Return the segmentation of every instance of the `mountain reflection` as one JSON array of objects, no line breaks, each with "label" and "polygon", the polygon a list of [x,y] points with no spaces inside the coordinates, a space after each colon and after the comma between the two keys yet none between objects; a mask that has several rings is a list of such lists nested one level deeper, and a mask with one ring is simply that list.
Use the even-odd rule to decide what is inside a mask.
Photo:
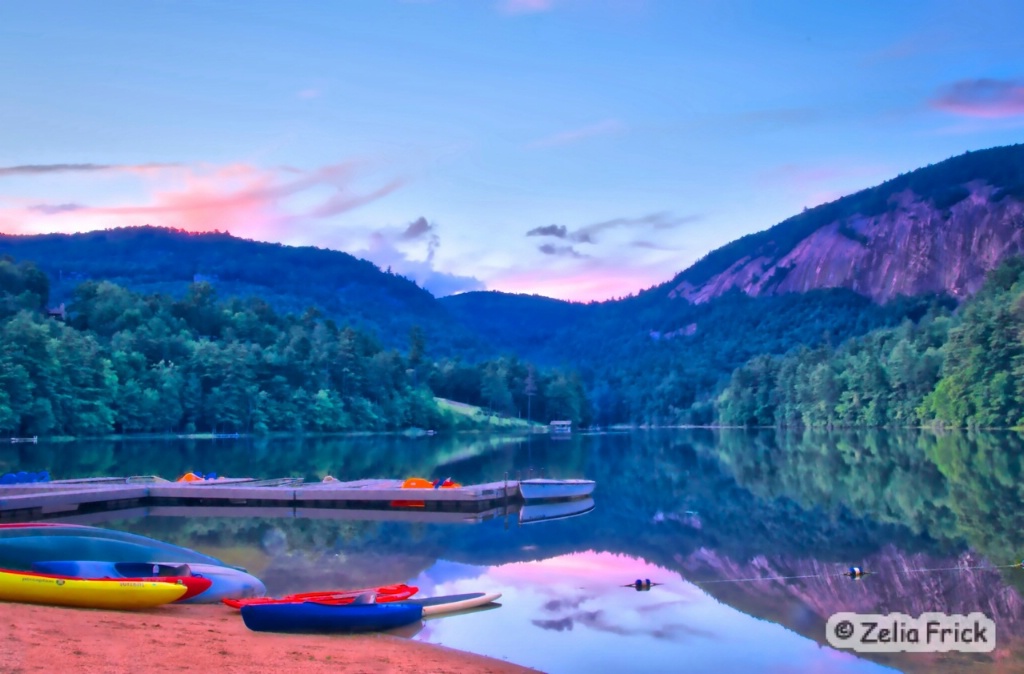
[{"label": "mountain reflection", "polygon": [[[724,618],[718,633],[704,620],[676,613],[695,596],[713,598],[733,611],[765,620],[824,645],[824,623],[835,611],[984,613],[996,621],[999,647],[993,654],[899,654],[870,656],[873,661],[907,670],[931,671],[1012,667],[1022,660],[1024,570],[1012,567],[1021,557],[1020,479],[1024,442],[1019,434],[895,432],[877,430],[840,432],[714,431],[701,429],[573,436],[570,440],[480,435],[415,438],[384,436],[248,441],[142,441],[23,446],[0,449],[0,471],[48,469],[54,477],[157,474],[170,478],[192,469],[232,476],[360,479],[365,478],[450,477],[464,484],[536,475],[597,480],[592,513],[522,526],[516,508],[499,509],[473,525],[346,519],[296,517],[285,508],[278,516],[178,517],[110,513],[104,526],[131,530],[195,548],[249,568],[275,593],[410,581],[455,565],[479,580],[496,581],[502,569],[519,569],[517,577],[544,598],[523,624],[552,633],[603,633],[623,638],[682,640],[722,638],[730,623]],[[548,577],[573,580],[588,591],[548,592]],[[669,585],[640,594],[622,586],[646,577]],[[840,575],[852,564],[874,572],[859,581]],[[506,601],[500,610],[486,613],[486,621],[505,620],[510,611]],[[628,625],[626,615],[647,615],[648,624]],[[631,596],[647,603],[625,610],[620,602]],[[439,628],[429,624],[415,638],[428,640]]]}]

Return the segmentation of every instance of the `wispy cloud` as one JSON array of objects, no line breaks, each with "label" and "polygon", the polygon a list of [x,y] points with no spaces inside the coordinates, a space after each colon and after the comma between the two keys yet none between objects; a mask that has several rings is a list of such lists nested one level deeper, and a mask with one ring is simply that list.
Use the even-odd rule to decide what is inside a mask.
[{"label": "wispy cloud", "polygon": [[956,115],[975,118],[997,119],[1024,116],[1024,83],[1020,80],[1003,80],[987,78],[958,81],[948,86],[929,102],[932,107]]},{"label": "wispy cloud", "polygon": [[566,226],[553,224],[534,228],[525,233],[527,237],[538,236],[551,237],[579,243],[596,243],[598,234],[603,231],[620,228],[644,228],[654,230],[668,230],[687,224],[699,221],[702,216],[696,215],[676,216],[668,212],[658,212],[639,217],[622,217],[593,223],[570,231]]},{"label": "wispy cloud", "polygon": [[305,100],[318,98],[323,95],[323,91],[318,88],[312,87],[310,88],[302,89],[297,93],[297,97]]},{"label": "wispy cloud", "polygon": [[86,207],[79,204],[67,203],[62,204],[38,204],[28,207],[28,210],[49,215],[69,212],[81,210]]},{"label": "wispy cloud", "polygon": [[561,132],[532,141],[527,144],[527,148],[546,148],[571,144],[595,137],[619,133],[626,129],[625,124],[616,119],[607,119],[586,126]]},{"label": "wispy cloud", "polygon": [[173,227],[197,232],[219,230],[262,240],[280,240],[282,230],[302,221],[327,219],[386,196],[403,185],[403,180],[393,179],[375,187],[362,187],[367,181],[365,164],[350,162],[297,172],[269,170],[246,164],[187,166],[171,164],[106,165],[100,164],[62,164],[7,167],[0,175],[38,176],[86,171],[129,171],[149,174],[136,200],[119,203],[84,205],[75,203],[27,204],[0,209],[3,222],[15,222],[21,233],[40,231],[77,231],[146,224]]},{"label": "wispy cloud", "polygon": [[179,164],[165,163],[153,163],[129,165],[117,165],[86,163],[66,164],[37,164],[0,167],[0,177],[19,176],[36,176],[50,174],[85,172],[106,172],[110,171],[133,172],[142,172],[180,166]]},{"label": "wispy cloud", "polygon": [[502,12],[506,14],[516,15],[536,13],[549,11],[554,8],[555,0],[501,0],[498,4],[498,9]]},{"label": "wispy cloud", "polygon": [[587,257],[575,250],[572,246],[568,245],[543,244],[537,247],[539,251],[546,255],[557,256],[565,256],[579,259]]}]

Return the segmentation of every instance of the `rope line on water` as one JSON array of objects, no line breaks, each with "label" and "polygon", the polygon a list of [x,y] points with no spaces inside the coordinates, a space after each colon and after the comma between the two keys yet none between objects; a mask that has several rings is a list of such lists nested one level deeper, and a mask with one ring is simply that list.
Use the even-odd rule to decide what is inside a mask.
[{"label": "rope line on water", "polygon": [[[858,567],[850,567],[847,571],[839,573],[815,574],[784,576],[767,576],[743,578],[698,580],[685,579],[691,583],[697,585],[767,581],[781,581],[802,579],[844,577],[852,579],[858,579],[871,575],[878,575],[879,572],[865,570]],[[902,573],[918,573],[981,570],[995,570],[1015,568],[1024,568],[1024,561],[1018,563],[1002,565],[982,565],[930,568],[902,569]]]}]

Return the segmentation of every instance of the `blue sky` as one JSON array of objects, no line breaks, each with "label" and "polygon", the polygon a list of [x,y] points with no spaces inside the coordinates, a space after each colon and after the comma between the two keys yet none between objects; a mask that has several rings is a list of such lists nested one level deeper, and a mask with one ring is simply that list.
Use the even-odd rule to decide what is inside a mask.
[{"label": "blue sky", "polygon": [[968,150],[1020,142],[1024,136],[1024,2],[734,2],[727,0],[351,0],[343,2],[147,2],[34,0],[0,6],[0,232],[31,233],[149,224],[199,231],[220,230],[248,238],[345,250],[407,276],[439,295],[478,288],[587,300],[624,296],[667,280],[712,249],[812,206]]}]

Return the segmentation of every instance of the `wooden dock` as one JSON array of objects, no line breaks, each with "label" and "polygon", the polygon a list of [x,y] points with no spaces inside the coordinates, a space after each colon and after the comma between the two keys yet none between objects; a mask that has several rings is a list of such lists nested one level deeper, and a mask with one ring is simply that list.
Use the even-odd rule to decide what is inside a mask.
[{"label": "wooden dock", "polygon": [[[362,480],[350,482],[304,483],[300,478],[279,478],[272,480],[237,478],[198,482],[171,482],[152,477],[110,477],[0,486],[0,522],[33,521],[43,519],[92,519],[115,512],[157,514],[175,509],[216,516],[243,510],[253,516],[262,511],[282,516],[286,511],[297,517],[330,517],[338,519],[395,519],[413,521],[473,521],[521,502],[518,482],[513,480],[441,489],[401,489],[402,480]],[[386,517],[374,516],[372,511],[387,513]],[[360,513],[346,518],[343,511]],[[445,517],[424,517],[432,512]]]}]

